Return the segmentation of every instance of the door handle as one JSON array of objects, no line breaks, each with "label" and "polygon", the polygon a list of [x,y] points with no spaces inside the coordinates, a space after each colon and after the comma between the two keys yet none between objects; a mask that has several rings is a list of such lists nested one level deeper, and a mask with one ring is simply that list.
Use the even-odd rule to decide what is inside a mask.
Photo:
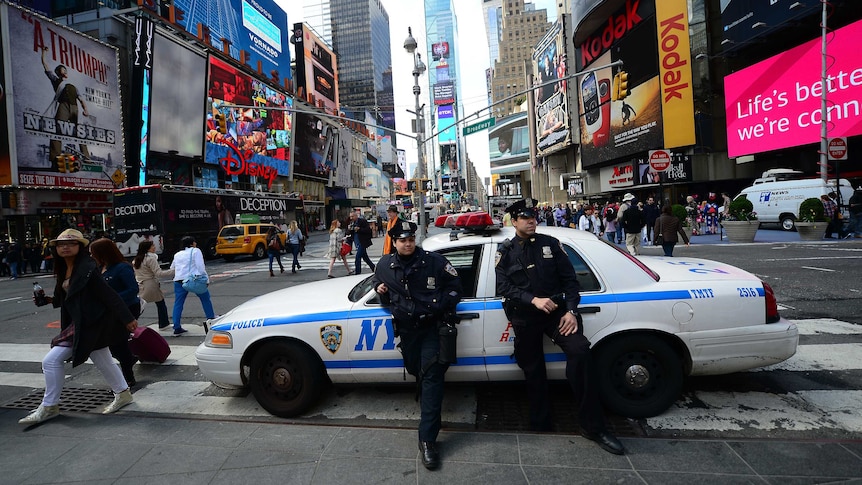
[{"label": "door handle", "polygon": [[578,310],[579,313],[597,313],[601,311],[601,307],[597,306],[591,306],[587,307],[579,307]]},{"label": "door handle", "polygon": [[477,313],[457,313],[456,316],[463,320],[479,319],[481,314]]}]

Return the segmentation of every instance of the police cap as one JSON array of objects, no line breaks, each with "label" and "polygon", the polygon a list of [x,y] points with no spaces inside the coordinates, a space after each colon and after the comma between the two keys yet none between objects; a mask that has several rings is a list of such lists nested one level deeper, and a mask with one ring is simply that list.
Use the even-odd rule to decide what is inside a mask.
[{"label": "police cap", "polygon": [[505,212],[510,213],[513,218],[517,218],[520,216],[536,218],[537,216],[537,205],[538,201],[535,199],[524,199],[514,203],[505,209]]},{"label": "police cap", "polygon": [[400,220],[388,231],[388,235],[393,239],[397,239],[415,236],[418,227],[415,223],[408,221]]}]

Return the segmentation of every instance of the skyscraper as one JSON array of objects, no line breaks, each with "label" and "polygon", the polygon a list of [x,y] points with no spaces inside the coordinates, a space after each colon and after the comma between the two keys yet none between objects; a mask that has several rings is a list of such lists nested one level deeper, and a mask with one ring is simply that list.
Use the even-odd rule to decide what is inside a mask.
[{"label": "skyscraper", "polygon": [[303,16],[304,22],[310,26],[317,34],[321,40],[325,41],[329,46],[332,46],[331,0],[305,0],[303,4]]}]

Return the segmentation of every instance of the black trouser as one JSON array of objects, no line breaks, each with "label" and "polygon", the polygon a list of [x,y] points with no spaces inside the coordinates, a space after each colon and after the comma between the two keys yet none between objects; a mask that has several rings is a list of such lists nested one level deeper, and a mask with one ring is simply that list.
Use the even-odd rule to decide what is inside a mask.
[{"label": "black trouser", "polygon": [[437,362],[439,351],[439,337],[436,323],[418,328],[412,327],[408,328],[404,325],[398,325],[401,343],[401,349],[405,367],[408,373],[417,377],[419,386],[421,415],[418,432],[420,441],[435,442],[441,428],[442,403],[444,395],[444,377],[449,365],[444,365]]},{"label": "black trouser", "polygon": [[[109,346],[112,355],[119,363],[124,376],[128,379],[131,377],[132,368],[137,361],[137,359],[131,351],[129,347],[129,332],[124,329],[118,333],[114,340]],[[140,314],[140,303],[127,305],[131,313],[136,319]]]},{"label": "black trouser", "polygon": [[524,371],[528,396],[530,400],[530,427],[536,431],[553,431],[550,401],[543,347],[544,335],[548,336],[562,349],[566,356],[566,377],[574,394],[575,401],[580,403],[579,420],[581,427],[587,432],[598,432],[606,429],[598,391],[597,376],[590,353],[590,342],[584,337],[582,318],[578,317],[578,331],[568,336],[559,335],[558,328],[563,312],[558,311],[551,314],[533,317],[528,321],[513,317],[512,322],[515,333],[514,354],[519,367]]}]

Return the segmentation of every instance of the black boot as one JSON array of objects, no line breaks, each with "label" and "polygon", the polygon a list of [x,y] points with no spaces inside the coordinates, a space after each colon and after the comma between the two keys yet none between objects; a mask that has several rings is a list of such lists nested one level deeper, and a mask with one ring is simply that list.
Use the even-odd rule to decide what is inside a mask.
[{"label": "black boot", "polygon": [[424,467],[429,470],[434,470],[440,467],[440,459],[435,442],[423,441],[419,441],[419,449],[422,455],[422,462]]},{"label": "black boot", "polygon": [[133,370],[133,365],[122,365],[121,368],[123,376],[129,387],[132,387],[136,385],[136,382]]}]

